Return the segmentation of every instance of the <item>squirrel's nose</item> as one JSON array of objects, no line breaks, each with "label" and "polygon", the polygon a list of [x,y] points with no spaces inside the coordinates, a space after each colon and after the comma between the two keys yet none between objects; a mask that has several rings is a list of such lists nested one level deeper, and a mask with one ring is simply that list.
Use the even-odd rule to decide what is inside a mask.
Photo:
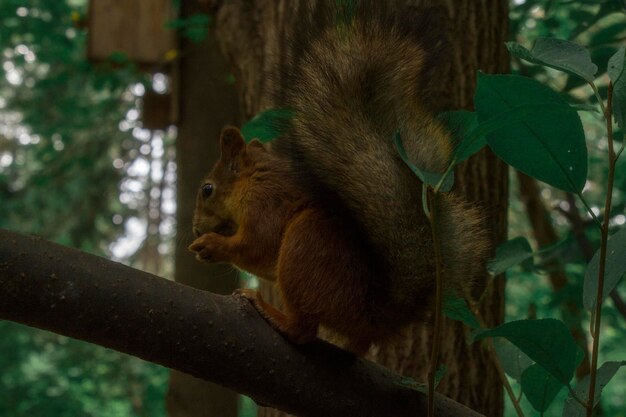
[{"label": "squirrel's nose", "polygon": [[196,238],[200,237],[202,234],[199,228],[197,227],[193,227],[193,234],[194,234]]}]

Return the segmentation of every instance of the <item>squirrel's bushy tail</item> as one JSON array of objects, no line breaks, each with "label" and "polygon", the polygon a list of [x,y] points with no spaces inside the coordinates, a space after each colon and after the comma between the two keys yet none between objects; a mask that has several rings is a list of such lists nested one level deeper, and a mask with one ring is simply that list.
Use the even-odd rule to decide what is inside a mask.
[{"label": "squirrel's bushy tail", "polygon": [[[406,305],[408,309],[434,285],[435,262],[430,225],[422,210],[421,184],[400,158],[393,141],[395,132],[399,131],[410,159],[420,168],[432,172],[443,172],[449,163],[453,149],[450,137],[428,108],[426,92],[432,90],[428,75],[432,70],[432,58],[445,43],[432,34],[433,26],[428,24],[426,15],[416,12],[401,19],[386,14],[382,17],[376,12],[369,16],[358,11],[355,18],[327,27],[299,56],[286,98],[287,105],[296,111],[291,134],[277,140],[275,146],[278,151],[288,152],[299,172],[305,172],[310,176],[302,181],[322,200],[332,201],[329,207],[340,207],[359,227],[383,267],[393,276],[389,295],[398,305]],[[469,266],[457,265],[449,258],[465,251],[462,241],[474,241],[483,237],[472,233],[480,232],[474,211],[452,197],[440,199],[444,210],[453,205],[453,210],[445,216],[445,240],[446,274],[449,287],[464,287],[457,275]],[[466,263],[468,256],[481,256],[481,251],[470,250],[467,244],[469,252],[458,260]]]}]

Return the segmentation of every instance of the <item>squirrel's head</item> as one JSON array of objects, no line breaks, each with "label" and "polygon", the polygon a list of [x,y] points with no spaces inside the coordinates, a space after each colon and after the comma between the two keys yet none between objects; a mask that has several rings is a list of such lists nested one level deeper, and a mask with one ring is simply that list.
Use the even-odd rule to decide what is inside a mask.
[{"label": "squirrel's head", "polygon": [[255,160],[259,153],[266,153],[263,145],[257,141],[253,141],[247,146],[238,128],[230,126],[223,129],[220,137],[221,157],[213,167],[210,173],[203,181],[197,195],[193,224],[193,231],[197,238],[206,233],[213,232],[224,235],[232,235],[236,232],[242,212],[242,199],[249,183],[249,179],[255,169]]}]

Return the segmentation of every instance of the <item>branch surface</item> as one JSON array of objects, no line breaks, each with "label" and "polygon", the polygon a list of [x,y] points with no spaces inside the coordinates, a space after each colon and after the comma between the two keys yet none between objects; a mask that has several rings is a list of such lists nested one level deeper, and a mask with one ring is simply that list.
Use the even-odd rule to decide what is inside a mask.
[{"label": "branch surface", "polygon": [[[246,300],[204,292],[92,255],[58,245],[36,237],[26,236],[0,229],[0,319],[6,319],[94,343],[217,383],[249,396],[258,402],[304,417],[344,417],[348,416],[389,417],[413,417],[426,415],[427,395],[415,389],[413,382],[377,365],[361,359],[323,342],[297,347],[289,343],[272,330]],[[480,417],[477,413],[447,398],[436,395],[436,415],[440,417]]]}]

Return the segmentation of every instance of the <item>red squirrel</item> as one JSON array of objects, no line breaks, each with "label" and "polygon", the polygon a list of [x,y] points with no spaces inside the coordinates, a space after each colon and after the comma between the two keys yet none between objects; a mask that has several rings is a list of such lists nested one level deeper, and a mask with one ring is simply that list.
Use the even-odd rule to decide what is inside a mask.
[{"label": "red squirrel", "polygon": [[[408,156],[417,167],[430,172],[444,173],[452,157],[454,141],[424,100],[431,72],[431,53],[439,44],[424,34],[429,32],[418,15],[410,26],[405,24],[406,15],[401,18],[354,17],[345,23],[328,25],[302,52],[286,94],[286,106],[295,112],[288,132],[267,145],[254,140],[246,144],[238,128],[226,127],[221,134],[221,157],[199,189],[193,227],[197,238],[190,247],[201,261],[230,263],[261,278],[275,282],[283,302],[282,311],[266,303],[254,290],[241,290],[271,325],[296,344],[314,341],[320,324],[346,338],[346,349],[363,355],[372,344],[397,336],[406,325],[429,316],[435,287],[435,261],[431,224],[422,209],[422,183],[402,161],[393,142],[395,131],[400,133]],[[441,235],[445,290],[467,295],[474,278],[483,272],[488,249],[486,232],[479,211],[452,193],[438,196],[440,211],[437,227]]]}]

